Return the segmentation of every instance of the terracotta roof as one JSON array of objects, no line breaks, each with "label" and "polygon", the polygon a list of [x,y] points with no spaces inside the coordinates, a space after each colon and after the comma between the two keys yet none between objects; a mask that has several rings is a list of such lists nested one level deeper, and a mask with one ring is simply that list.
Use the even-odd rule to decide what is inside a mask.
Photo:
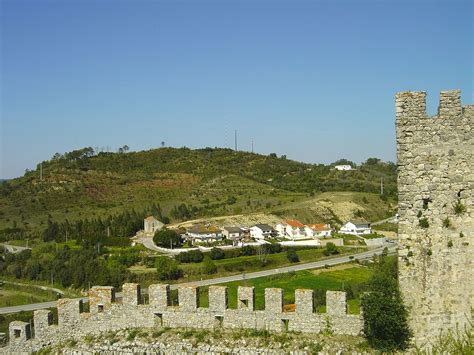
[{"label": "terracotta roof", "polygon": [[144,219],[148,221],[158,220],[153,216],[149,216]]},{"label": "terracotta roof", "polygon": [[305,225],[300,222],[296,220],[286,220],[285,222],[289,225],[293,227],[295,227],[299,228],[304,227],[304,226]]},{"label": "terracotta roof", "polygon": [[315,231],[325,231],[330,230],[330,227],[326,224],[309,224],[308,227]]}]

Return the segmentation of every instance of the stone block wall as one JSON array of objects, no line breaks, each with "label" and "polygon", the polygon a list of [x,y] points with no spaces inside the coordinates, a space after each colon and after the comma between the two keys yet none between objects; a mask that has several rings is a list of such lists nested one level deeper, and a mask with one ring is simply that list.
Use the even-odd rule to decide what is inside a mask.
[{"label": "stone block wall", "polygon": [[[115,302],[113,288],[95,287],[90,290],[89,297],[91,303],[90,312],[82,312],[82,301],[78,299],[59,299],[58,304],[58,325],[52,324],[49,311],[36,311],[34,320],[35,328],[35,337],[31,338],[30,323],[14,322],[10,324],[11,341],[6,351],[36,351],[47,345],[55,344],[66,339],[78,339],[88,334],[98,334],[108,331],[131,328],[160,328],[165,327],[180,328],[217,329],[215,328],[268,330],[274,332],[297,331],[308,333],[318,333],[327,329],[336,334],[359,335],[362,329],[362,318],[358,315],[350,315],[346,313],[345,293],[328,291],[326,296],[328,300],[327,313],[315,313],[313,307],[313,290],[297,290],[295,295],[296,303],[296,312],[283,312],[283,290],[277,288],[265,289],[265,310],[255,310],[255,291],[253,287],[238,287],[238,309],[228,309],[228,287],[214,286],[209,287],[209,307],[199,307],[199,287],[182,287],[178,289],[179,306],[169,306],[169,285],[150,285],[149,290],[149,304],[140,304],[139,299],[140,287],[136,284],[125,284],[123,288],[124,299],[120,302]],[[100,305],[105,306],[99,311],[94,310]]]},{"label": "stone block wall", "polygon": [[474,181],[474,105],[461,107],[460,90],[441,92],[437,116],[429,117],[426,112],[426,92],[404,92],[396,94],[396,118],[399,206],[399,279],[405,302],[409,309],[410,321],[417,344],[427,343],[441,332],[469,325],[474,297],[474,199],[473,195]]}]

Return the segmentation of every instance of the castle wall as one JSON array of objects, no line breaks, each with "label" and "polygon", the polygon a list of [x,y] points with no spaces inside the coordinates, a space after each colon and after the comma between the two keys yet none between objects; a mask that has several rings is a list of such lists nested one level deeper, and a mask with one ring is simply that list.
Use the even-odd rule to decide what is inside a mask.
[{"label": "castle wall", "polygon": [[[51,324],[51,312],[42,310],[34,313],[35,337],[31,338],[30,323],[14,322],[10,324],[11,341],[7,349],[12,352],[37,350],[44,346],[71,339],[77,339],[89,334],[94,335],[109,331],[131,328],[183,328],[206,329],[247,329],[266,330],[274,332],[297,331],[308,333],[318,333],[322,331],[330,331],[337,334],[360,335],[362,328],[362,320],[360,316],[346,314],[345,292],[327,291],[327,299],[331,301],[327,305],[329,312],[323,314],[313,312],[313,290],[297,290],[297,312],[283,312],[283,290],[275,288],[265,289],[265,310],[254,310],[255,294],[253,287],[239,287],[238,298],[242,305],[235,309],[228,309],[228,294],[226,286],[211,286],[209,290],[209,308],[199,307],[199,289],[195,287],[182,287],[178,289],[179,306],[169,306],[169,285],[153,285],[149,287],[150,300],[148,304],[140,304],[140,287],[136,284],[125,284],[123,288],[124,299],[116,303],[113,288],[95,287],[90,290],[90,298],[96,305],[90,308],[90,312],[82,312],[82,301],[77,299],[60,299],[58,303],[59,325]],[[105,306],[97,311],[99,305]]]},{"label": "castle wall", "polygon": [[429,118],[426,112],[426,92],[404,92],[396,94],[396,119],[399,203],[399,279],[405,302],[409,309],[410,324],[418,344],[423,344],[436,337],[442,331],[463,327],[469,324],[474,297],[474,201],[473,197],[474,175],[472,168],[474,164],[474,106],[461,107],[460,91],[441,91],[438,115]]}]

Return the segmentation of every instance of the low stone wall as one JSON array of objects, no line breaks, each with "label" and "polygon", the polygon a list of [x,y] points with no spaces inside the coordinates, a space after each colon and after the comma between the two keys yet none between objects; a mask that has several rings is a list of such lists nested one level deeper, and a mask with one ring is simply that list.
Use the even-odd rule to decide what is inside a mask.
[{"label": "low stone wall", "polygon": [[320,238],[322,239],[319,239],[321,246],[325,247],[328,243],[332,243],[337,246],[344,246],[344,240],[341,238],[330,238],[326,239]]},{"label": "low stone wall", "polygon": [[226,286],[209,286],[209,308],[199,308],[199,287],[182,287],[178,289],[178,306],[170,306],[170,285],[150,285],[149,290],[149,304],[140,304],[140,296],[141,290],[139,284],[124,284],[121,303],[116,301],[113,288],[96,286],[89,291],[90,312],[82,312],[82,301],[78,299],[59,299],[58,304],[58,325],[52,324],[50,312],[44,310],[34,311],[34,338],[29,323],[15,322],[10,323],[10,342],[7,348],[2,349],[8,352],[27,351],[34,351],[49,345],[56,344],[67,339],[78,339],[87,335],[96,335],[104,332],[132,328],[146,328],[247,329],[266,330],[278,333],[289,331],[296,331],[304,333],[318,333],[324,331],[342,335],[360,335],[362,327],[361,315],[347,315],[346,292],[327,291],[327,314],[314,313],[313,290],[295,290],[295,312],[283,312],[283,290],[275,288],[265,289],[265,310],[255,310],[255,291],[253,287],[238,287],[237,309],[228,309],[228,291]]},{"label": "low stone wall", "polygon": [[368,247],[379,247],[384,245],[387,239],[386,237],[383,237],[379,238],[365,239],[365,242]]}]

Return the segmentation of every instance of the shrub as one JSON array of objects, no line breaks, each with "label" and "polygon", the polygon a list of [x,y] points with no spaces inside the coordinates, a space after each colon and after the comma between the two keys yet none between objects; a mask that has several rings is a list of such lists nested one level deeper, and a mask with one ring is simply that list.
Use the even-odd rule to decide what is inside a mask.
[{"label": "shrub", "polygon": [[204,259],[202,267],[202,272],[206,274],[213,274],[217,272],[217,266],[209,256],[206,256]]},{"label": "shrub", "polygon": [[364,310],[363,314],[364,322],[363,332],[369,344],[378,350],[390,352],[398,350],[402,351],[408,348],[412,334],[407,321],[408,313],[404,306],[401,294],[399,289],[397,275],[397,258],[385,257],[381,257],[373,275],[368,284],[369,292],[365,293],[361,300],[361,305]]},{"label": "shrub", "polygon": [[425,229],[429,227],[429,223],[427,219],[428,218],[422,218],[420,219],[419,220],[419,225],[420,227]]},{"label": "shrub", "polygon": [[225,258],[225,254],[223,250],[215,247],[211,249],[210,256],[212,260],[218,260],[223,259]]},{"label": "shrub", "polygon": [[333,255],[341,253],[340,252],[334,243],[330,242],[328,243],[327,243],[325,248],[323,252],[324,255],[326,256]]},{"label": "shrub", "polygon": [[246,245],[247,246],[242,247],[240,251],[242,256],[248,256],[255,255],[256,253],[256,249],[254,247]]},{"label": "shrub", "polygon": [[286,253],[287,259],[292,263],[299,262],[299,258],[295,250],[293,249],[289,249]]},{"label": "shrub", "polygon": [[451,226],[451,222],[449,218],[447,216],[443,221],[443,227],[448,228]]},{"label": "shrub", "polygon": [[165,256],[161,256],[156,259],[155,263],[159,280],[175,280],[180,278],[183,274],[182,270],[179,268],[178,264],[175,260]]},{"label": "shrub", "polygon": [[453,243],[450,239],[447,244],[448,248],[451,248],[453,245]]},{"label": "shrub", "polygon": [[466,211],[466,207],[465,205],[461,203],[460,199],[458,199],[454,205],[454,212],[457,216],[461,215]]},{"label": "shrub", "polygon": [[191,251],[181,253],[176,256],[176,260],[182,263],[192,263],[190,262],[198,263],[204,260],[204,254],[199,250],[189,250]]}]

